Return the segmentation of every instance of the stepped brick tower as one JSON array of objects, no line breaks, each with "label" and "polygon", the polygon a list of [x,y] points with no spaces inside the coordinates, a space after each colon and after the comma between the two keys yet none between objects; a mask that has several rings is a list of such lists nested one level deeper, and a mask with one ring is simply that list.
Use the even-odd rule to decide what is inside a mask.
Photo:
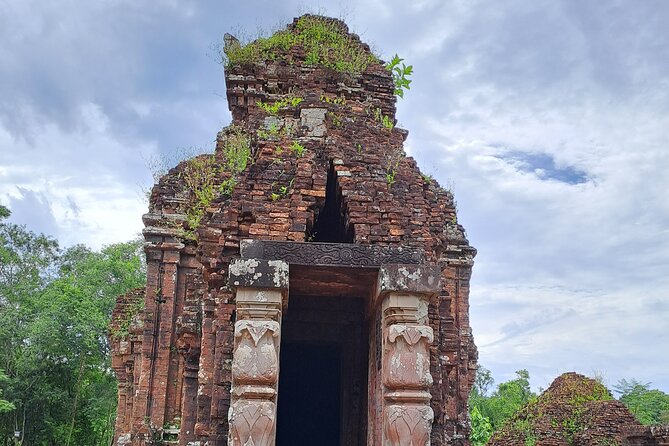
[{"label": "stepped brick tower", "polygon": [[468,319],[468,293],[475,249],[470,246],[458,222],[452,194],[424,175],[402,149],[407,132],[395,126],[395,87],[392,75],[348,27],[338,20],[309,15],[298,18],[284,30],[244,46],[226,35],[226,84],[232,124],[218,134],[215,153],[186,160],[171,170],[153,187],[148,214],[144,215],[147,263],[147,287],[119,297],[110,329],[114,368],[119,381],[116,445],[246,446],[349,445],[468,445],[467,399],[475,373],[477,356]]}]

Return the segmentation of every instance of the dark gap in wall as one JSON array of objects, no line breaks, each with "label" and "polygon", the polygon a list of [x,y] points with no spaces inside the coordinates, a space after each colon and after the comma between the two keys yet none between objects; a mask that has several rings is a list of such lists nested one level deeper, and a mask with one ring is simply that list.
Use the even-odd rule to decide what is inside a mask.
[{"label": "dark gap in wall", "polygon": [[336,174],[333,163],[331,161],[327,179],[325,203],[318,213],[313,228],[307,233],[307,241],[341,243],[353,243],[354,235],[352,229],[346,228],[346,210],[343,204],[341,193],[337,185]]}]

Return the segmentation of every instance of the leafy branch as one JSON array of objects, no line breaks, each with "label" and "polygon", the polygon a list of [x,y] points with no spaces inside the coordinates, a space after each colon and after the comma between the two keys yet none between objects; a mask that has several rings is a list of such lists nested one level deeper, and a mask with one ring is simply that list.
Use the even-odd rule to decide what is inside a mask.
[{"label": "leafy branch", "polygon": [[407,78],[413,74],[413,69],[412,65],[405,65],[403,62],[404,59],[395,54],[391,61],[386,64],[385,67],[392,75],[393,80],[395,87],[394,94],[403,99],[404,91],[410,89],[411,80]]}]

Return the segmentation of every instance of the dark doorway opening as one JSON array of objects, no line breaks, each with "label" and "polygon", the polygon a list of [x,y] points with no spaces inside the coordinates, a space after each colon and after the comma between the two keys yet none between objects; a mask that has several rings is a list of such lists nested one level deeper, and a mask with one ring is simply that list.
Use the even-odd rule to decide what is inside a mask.
[{"label": "dark doorway opening", "polygon": [[277,445],[302,445],[340,446],[340,430],[341,408],[340,389],[341,385],[340,362],[340,353],[337,345],[329,345],[294,343],[287,343],[281,346],[281,363],[279,387],[280,395],[278,410]]},{"label": "dark doorway opening", "polygon": [[361,446],[366,444],[367,408],[368,332],[365,316],[365,299],[339,296],[313,296],[295,295],[291,293],[287,310],[282,319],[276,446]]}]

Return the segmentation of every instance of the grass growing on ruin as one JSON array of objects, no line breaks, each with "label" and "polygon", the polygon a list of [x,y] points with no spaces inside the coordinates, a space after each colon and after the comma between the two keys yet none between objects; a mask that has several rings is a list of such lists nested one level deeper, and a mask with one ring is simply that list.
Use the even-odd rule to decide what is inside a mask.
[{"label": "grass growing on ruin", "polygon": [[299,18],[294,30],[281,30],[266,38],[260,38],[246,45],[236,45],[226,49],[224,60],[226,67],[255,64],[264,60],[287,60],[286,53],[293,47],[300,46],[304,49],[306,65],[323,66],[340,72],[353,73],[362,73],[372,63],[379,63],[378,58],[365,49],[362,43],[348,35],[342,28],[338,21],[324,17],[307,15]]},{"label": "grass growing on ruin", "polygon": [[251,160],[251,144],[248,135],[241,129],[237,127],[232,127],[227,135],[223,146],[224,166],[225,170],[234,176],[244,171]]},{"label": "grass growing on ruin", "polygon": [[[250,139],[243,129],[232,126],[227,130],[221,151],[222,159],[220,163],[215,154],[202,155],[187,161],[181,173],[186,188],[192,195],[186,206],[185,212],[187,228],[184,232],[185,238],[195,239],[195,231],[199,227],[206,210],[215,199],[221,196],[230,197],[238,181],[239,174],[244,171],[252,160]],[[221,177],[226,177],[221,181]]]},{"label": "grass growing on ruin", "polygon": [[290,147],[289,148],[290,152],[293,154],[298,158],[303,156],[305,151],[306,150],[304,146],[297,141],[293,141]]},{"label": "grass growing on ruin", "polygon": [[383,114],[381,108],[375,108],[374,111],[374,119],[380,124],[387,130],[392,131],[394,127],[393,119],[388,116]]},{"label": "grass growing on ruin", "polygon": [[303,98],[298,96],[289,95],[271,104],[261,101],[257,101],[256,105],[270,115],[276,115],[281,109],[289,107],[297,107],[303,100]]},{"label": "grass growing on ruin", "polygon": [[214,155],[202,155],[187,162],[182,174],[182,178],[188,190],[192,193],[192,197],[187,206],[185,211],[186,221],[188,228],[185,234],[187,238],[194,239],[194,232],[199,226],[206,209],[214,199],[216,195],[216,181],[218,177],[219,168]]},{"label": "grass growing on ruin", "polygon": [[[279,184],[275,181],[272,185],[272,191],[270,197],[272,201],[276,201],[281,199],[287,197],[294,182],[294,177],[292,177],[288,183],[283,185]],[[280,175],[284,174],[283,170]]]}]

